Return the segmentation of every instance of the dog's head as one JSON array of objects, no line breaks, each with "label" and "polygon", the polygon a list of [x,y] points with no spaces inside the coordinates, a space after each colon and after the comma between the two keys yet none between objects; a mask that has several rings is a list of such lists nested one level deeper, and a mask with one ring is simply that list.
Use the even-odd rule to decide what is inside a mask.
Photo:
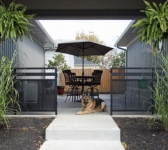
[{"label": "dog's head", "polygon": [[92,100],[90,96],[88,95],[83,95],[81,102],[84,107],[87,107],[91,102],[92,104]]}]

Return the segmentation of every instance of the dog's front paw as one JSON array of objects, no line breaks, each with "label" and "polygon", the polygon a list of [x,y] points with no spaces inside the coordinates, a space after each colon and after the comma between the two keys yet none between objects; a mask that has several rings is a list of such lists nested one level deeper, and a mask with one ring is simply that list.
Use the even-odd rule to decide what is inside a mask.
[{"label": "dog's front paw", "polygon": [[76,112],[76,115],[81,115],[81,111],[77,111],[79,112]]}]

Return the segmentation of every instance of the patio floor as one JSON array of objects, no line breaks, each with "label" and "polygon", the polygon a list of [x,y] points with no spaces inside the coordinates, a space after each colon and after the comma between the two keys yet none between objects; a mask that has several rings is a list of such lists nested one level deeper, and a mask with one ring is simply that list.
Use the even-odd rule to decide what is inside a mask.
[{"label": "patio floor", "polygon": [[[63,113],[67,113],[68,109],[66,108],[71,108],[73,109],[74,107],[74,111],[76,110],[80,110],[81,108],[81,104],[80,102],[76,102],[74,103],[70,98],[69,102],[68,99],[65,103],[66,95],[66,94],[62,95],[58,95],[57,97],[58,105],[58,115]],[[120,116],[125,115],[149,115],[149,113],[145,111],[114,111],[112,115],[122,115]],[[116,108],[120,109],[122,106],[122,101],[124,101],[124,95],[120,94],[116,94],[115,96],[114,94],[114,98],[115,102],[114,101],[115,108]],[[110,94],[100,94],[99,97],[104,100],[105,100],[105,101],[107,105],[107,111],[110,115]],[[72,112],[73,111],[69,112],[72,113]]]}]

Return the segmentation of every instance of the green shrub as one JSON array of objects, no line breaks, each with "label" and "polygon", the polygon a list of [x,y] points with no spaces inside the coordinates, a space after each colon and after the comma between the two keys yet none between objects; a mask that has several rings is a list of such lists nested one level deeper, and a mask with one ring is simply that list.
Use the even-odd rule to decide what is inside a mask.
[{"label": "green shrub", "polygon": [[[15,1],[10,3],[8,7],[4,6],[6,5],[0,1],[0,45],[6,37],[8,40],[12,40],[15,42],[20,39],[20,40],[24,40],[25,35],[29,35],[31,39],[30,33],[30,29],[29,27],[33,25],[28,20],[33,19],[34,15],[26,15],[26,13],[27,7],[21,4],[19,4],[15,3]],[[19,107],[18,109],[20,110],[19,104],[17,100],[19,95],[17,90],[14,87],[16,81],[14,80],[15,76],[12,74],[14,66],[13,65],[16,56],[16,52],[15,52],[12,59],[10,61],[7,57],[3,56],[2,55],[0,62],[0,124],[5,123],[8,128],[9,120],[9,119],[6,115],[7,112],[12,111],[16,111],[15,107]]]},{"label": "green shrub", "polygon": [[18,92],[14,87],[14,85],[16,81],[14,79],[15,76],[13,76],[13,65],[12,67],[16,54],[17,53],[14,53],[13,57],[10,61],[7,57],[3,56],[2,57],[0,61],[0,95],[0,124],[3,124],[5,121],[5,123],[8,128],[9,124],[9,119],[6,115],[7,112],[16,111],[15,106],[16,108],[16,106],[20,108],[19,105],[18,100],[18,96],[19,96]]},{"label": "green shrub", "polygon": [[151,88],[153,93],[152,96],[152,97],[154,101],[153,107],[154,107],[155,112],[157,116],[161,116],[161,119],[163,123],[164,128],[168,131],[168,56],[166,56],[166,57],[161,54],[157,56],[160,58],[161,62],[162,63],[157,63],[158,62],[156,60],[156,64],[157,62],[156,66],[160,66],[159,67],[160,69],[157,67],[155,69],[156,78],[156,82],[153,83],[153,88]]},{"label": "green shrub", "polygon": [[10,3],[10,4],[7,8],[0,0],[0,39],[1,43],[4,37],[5,38],[12,39],[14,42],[18,40],[19,39],[23,40],[26,34],[30,36],[30,26],[34,26],[28,21],[34,17],[34,15],[26,15],[25,13],[27,9],[27,7],[21,4],[18,4],[14,2]]},{"label": "green shrub", "polygon": [[[167,52],[165,43],[168,42],[168,8],[168,0],[166,0],[163,4],[161,3],[157,5],[155,2],[149,3],[148,1],[144,0],[143,0],[146,6],[145,10],[140,10],[146,15],[146,17],[139,20],[132,25],[135,29],[138,29],[138,34],[139,32],[141,42],[144,42],[152,47],[153,58],[157,58],[158,57],[160,59],[160,63],[157,59],[154,60],[155,66],[156,82],[154,82],[152,88],[151,86],[152,93],[153,91],[152,98],[154,102],[151,107],[153,107],[155,111],[156,115],[162,116],[161,117],[161,119],[163,123],[165,130],[168,130],[168,56],[164,56],[161,54],[157,54],[160,42],[164,45],[160,48],[166,50]],[[161,53],[165,53],[166,54],[163,50]],[[161,68],[162,69],[157,69],[157,68]]]}]

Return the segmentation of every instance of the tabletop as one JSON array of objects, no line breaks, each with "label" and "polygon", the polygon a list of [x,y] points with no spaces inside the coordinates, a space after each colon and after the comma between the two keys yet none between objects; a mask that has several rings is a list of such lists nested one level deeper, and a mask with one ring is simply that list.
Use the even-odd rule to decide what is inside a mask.
[{"label": "tabletop", "polygon": [[84,83],[89,80],[90,82],[93,78],[94,80],[94,76],[74,76],[72,77],[79,81],[81,81],[82,85],[81,83],[82,89],[82,94],[84,91],[84,86],[89,86]]},{"label": "tabletop", "polygon": [[74,76],[74,78],[85,78],[83,79],[91,78],[91,79],[95,77],[91,76]]}]

